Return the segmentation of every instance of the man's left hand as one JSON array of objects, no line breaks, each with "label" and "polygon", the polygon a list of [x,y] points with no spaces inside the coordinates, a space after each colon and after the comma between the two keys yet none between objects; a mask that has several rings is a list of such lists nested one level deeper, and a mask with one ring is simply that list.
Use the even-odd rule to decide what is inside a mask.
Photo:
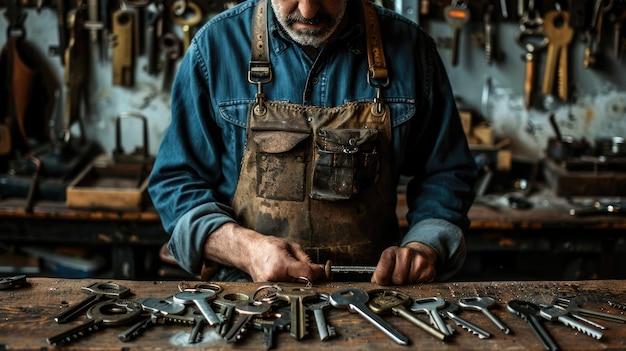
[{"label": "man's left hand", "polygon": [[435,265],[437,261],[437,253],[430,247],[424,244],[416,242],[412,242],[403,247],[393,246],[388,248],[382,253],[374,273],[370,282],[382,285],[403,285],[421,282],[430,282],[434,281],[436,274]]}]

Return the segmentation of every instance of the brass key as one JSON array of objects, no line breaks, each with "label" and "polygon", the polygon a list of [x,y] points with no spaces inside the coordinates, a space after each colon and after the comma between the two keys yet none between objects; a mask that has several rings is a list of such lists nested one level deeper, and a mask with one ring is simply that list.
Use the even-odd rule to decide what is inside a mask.
[{"label": "brass key", "polygon": [[458,62],[459,37],[460,29],[466,25],[469,22],[471,15],[466,3],[461,0],[453,0],[451,4],[444,9],[444,13],[445,19],[450,26],[452,27],[453,31],[452,43],[451,62],[452,66],[456,66]]},{"label": "brass key", "polygon": [[124,86],[132,86],[134,83],[134,43],[135,23],[136,15],[134,11],[129,9],[120,9],[113,13],[112,19],[113,45],[112,57],[113,85]]},{"label": "brass key", "polygon": [[568,46],[573,38],[574,31],[569,25],[569,11],[550,11],[544,15],[544,34],[549,40],[548,49],[543,80],[542,93],[549,96],[553,93],[555,76],[558,72],[558,97],[564,100],[568,100]]},{"label": "brass key", "polygon": [[303,302],[307,299],[317,298],[317,292],[315,288],[289,288],[285,290],[280,290],[276,292],[276,296],[280,299],[288,302],[291,307],[291,327],[290,332],[291,336],[297,340],[303,339],[308,332],[307,328],[308,326],[308,317],[306,313],[306,309]]},{"label": "brass key", "polygon": [[177,24],[182,27],[183,33],[183,53],[185,53],[190,44],[193,36],[192,32],[192,28],[201,22],[203,14],[202,10],[198,4],[192,1],[187,1],[185,9],[181,14],[176,14],[175,8],[176,4],[173,4],[171,13],[173,22]]}]

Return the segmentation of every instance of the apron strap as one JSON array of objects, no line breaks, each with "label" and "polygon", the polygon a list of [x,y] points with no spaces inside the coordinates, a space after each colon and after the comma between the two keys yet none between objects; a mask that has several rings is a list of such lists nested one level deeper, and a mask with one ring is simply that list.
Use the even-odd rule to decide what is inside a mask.
[{"label": "apron strap", "polygon": [[[259,85],[259,93],[261,93],[261,84],[267,83],[272,80],[272,73],[269,52],[267,24],[267,0],[260,0],[256,6],[253,20],[251,38],[251,59],[249,63],[248,82]],[[388,73],[380,32],[379,24],[375,9],[371,3],[367,0],[362,0],[362,6],[364,14],[368,57],[369,73],[367,78],[370,85],[379,88],[386,88],[389,84],[389,80]]]}]

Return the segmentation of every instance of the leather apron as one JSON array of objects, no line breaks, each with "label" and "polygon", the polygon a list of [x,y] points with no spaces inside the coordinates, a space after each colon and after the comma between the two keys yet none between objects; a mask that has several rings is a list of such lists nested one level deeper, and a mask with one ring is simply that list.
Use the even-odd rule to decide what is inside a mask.
[{"label": "leather apron", "polygon": [[[363,5],[366,22],[370,69],[367,79],[376,90],[376,98],[369,102],[350,103],[332,108],[309,106],[266,100],[261,86],[271,81],[272,75],[267,48],[267,0],[258,3],[253,28],[253,54],[248,81],[258,85],[257,101],[250,108],[247,126],[247,138],[238,185],[232,202],[239,224],[264,234],[281,237],[300,244],[314,262],[323,263],[330,259],[334,264],[376,264],[382,251],[400,240],[395,208],[396,204],[396,190],[391,170],[391,125],[390,110],[380,97],[380,90],[388,84],[375,10],[364,0]],[[384,85],[374,83],[382,78]]]}]

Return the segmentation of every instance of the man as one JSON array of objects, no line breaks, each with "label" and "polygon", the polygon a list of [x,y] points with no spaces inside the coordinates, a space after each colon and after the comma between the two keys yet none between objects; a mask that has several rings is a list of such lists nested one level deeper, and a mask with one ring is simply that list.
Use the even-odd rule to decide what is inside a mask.
[{"label": "man", "polygon": [[[254,281],[291,281],[301,278],[314,280],[322,278],[326,259],[338,264],[377,264],[371,282],[397,285],[447,279],[460,269],[466,255],[463,231],[468,225],[467,212],[474,198],[472,187],[476,169],[464,136],[447,77],[432,40],[413,23],[390,11],[359,0],[259,0],[250,0],[224,12],[199,29],[179,67],[172,91],[172,122],[163,138],[150,181],[149,192],[167,230],[172,235],[167,247],[183,268],[194,273],[218,266],[207,279],[218,281],[237,279],[247,275]],[[408,232],[400,237],[395,210],[398,181],[402,175],[407,176]]]}]

